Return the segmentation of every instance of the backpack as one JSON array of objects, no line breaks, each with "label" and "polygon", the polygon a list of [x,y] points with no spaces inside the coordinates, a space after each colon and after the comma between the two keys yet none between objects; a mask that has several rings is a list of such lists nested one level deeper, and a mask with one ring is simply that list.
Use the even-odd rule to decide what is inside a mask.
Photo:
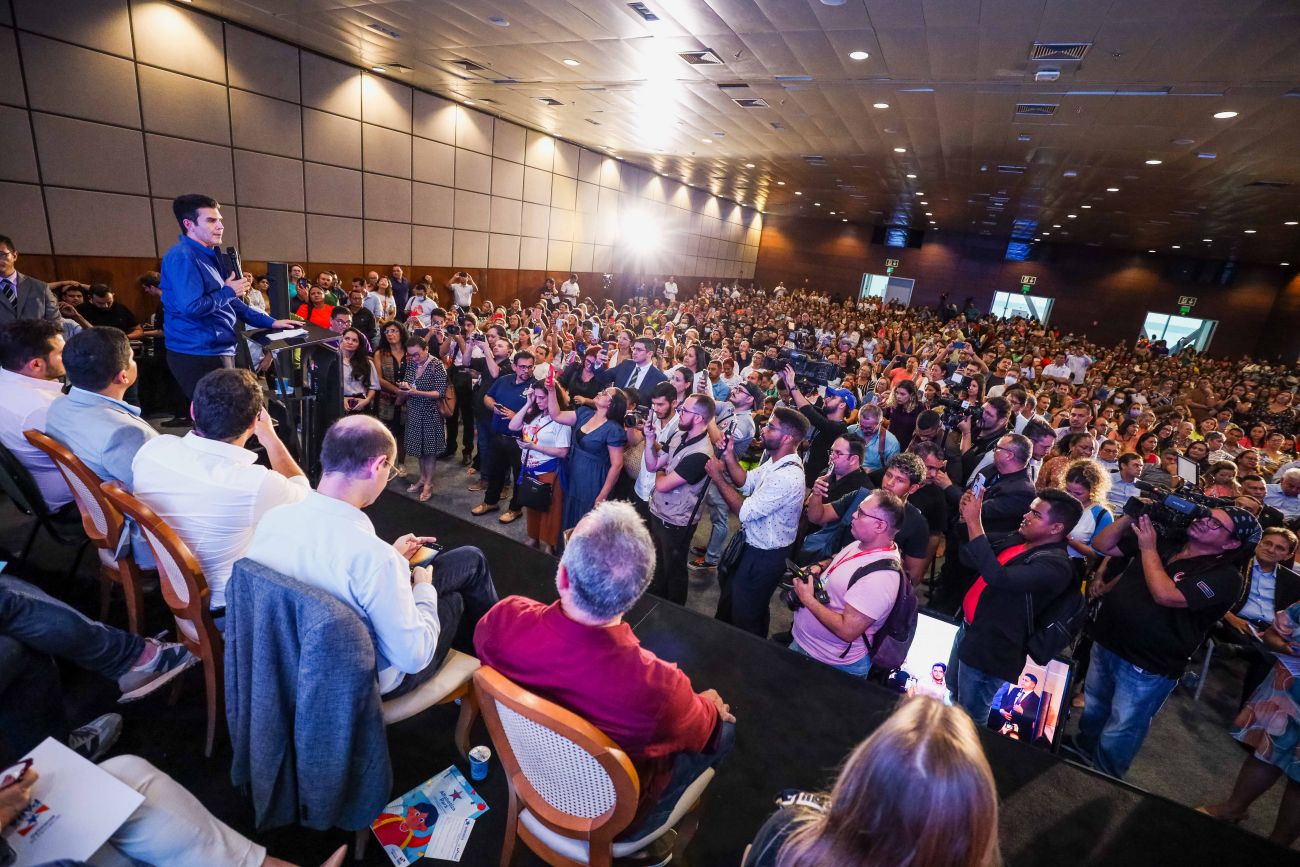
[{"label": "backpack", "polygon": [[878,571],[895,572],[899,577],[900,587],[895,602],[868,647],[868,652],[873,669],[878,665],[884,670],[892,670],[901,666],[905,660],[915,634],[918,618],[919,604],[910,580],[898,560],[883,560],[871,563],[858,570],[850,579],[846,591],[864,576]]},{"label": "backpack", "polygon": [[1078,582],[1071,581],[1065,590],[1050,602],[1037,620],[1040,625],[1036,627],[1031,594],[1025,593],[1027,614],[1030,631],[1027,643],[1027,653],[1038,665],[1045,665],[1068,648],[1080,634],[1088,618],[1088,604]]}]

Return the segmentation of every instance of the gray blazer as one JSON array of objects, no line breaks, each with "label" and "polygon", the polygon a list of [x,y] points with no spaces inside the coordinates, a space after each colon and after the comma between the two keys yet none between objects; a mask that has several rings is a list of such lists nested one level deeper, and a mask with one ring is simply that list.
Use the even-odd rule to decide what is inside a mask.
[{"label": "gray blazer", "polygon": [[17,286],[17,315],[5,300],[0,300],[0,324],[20,319],[45,319],[58,322],[61,318],[54,296],[46,283],[16,271],[18,277]]},{"label": "gray blazer", "polygon": [[54,401],[48,409],[45,432],[66,446],[104,481],[114,480],[133,490],[132,462],[141,445],[158,436],[157,432],[136,413],[114,401],[74,387],[68,394]]}]

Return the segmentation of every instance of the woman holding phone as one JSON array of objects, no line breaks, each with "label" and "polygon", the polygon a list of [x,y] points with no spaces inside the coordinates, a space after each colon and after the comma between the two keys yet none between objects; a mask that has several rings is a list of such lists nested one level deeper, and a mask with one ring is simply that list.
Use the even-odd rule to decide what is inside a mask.
[{"label": "woman holding phone", "polygon": [[406,368],[399,389],[398,401],[407,409],[405,440],[407,454],[418,458],[420,470],[418,479],[407,488],[408,493],[419,492],[419,500],[426,503],[431,497],[436,460],[445,448],[445,424],[440,408],[440,401],[445,396],[448,385],[447,374],[442,362],[428,351],[428,343],[423,337],[413,336],[408,339]]},{"label": "woman holding phone", "polygon": [[538,482],[551,485],[552,493],[550,505],[546,511],[525,507],[527,544],[552,555],[558,546],[564,507],[564,493],[559,472],[561,464],[568,459],[573,428],[557,422],[550,412],[547,382],[534,380],[528,390],[525,406],[510,419],[509,428],[517,436],[522,453],[520,480],[525,476],[535,477]]}]

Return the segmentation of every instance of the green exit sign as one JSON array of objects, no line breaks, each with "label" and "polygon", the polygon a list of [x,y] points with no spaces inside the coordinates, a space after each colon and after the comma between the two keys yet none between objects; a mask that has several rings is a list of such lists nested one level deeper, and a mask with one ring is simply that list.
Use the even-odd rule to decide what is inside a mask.
[{"label": "green exit sign", "polygon": [[895,269],[892,267],[887,267],[886,269],[886,273],[887,275],[891,275],[893,274]]},{"label": "green exit sign", "polygon": [[1188,306],[1182,306],[1178,309],[1180,309],[1180,315],[1187,316],[1191,312],[1191,308]]}]

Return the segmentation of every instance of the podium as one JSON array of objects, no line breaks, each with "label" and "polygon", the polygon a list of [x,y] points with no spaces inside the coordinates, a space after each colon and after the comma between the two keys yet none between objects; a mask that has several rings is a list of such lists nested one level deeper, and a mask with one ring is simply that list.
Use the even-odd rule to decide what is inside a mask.
[{"label": "podium", "polygon": [[274,377],[273,397],[278,397],[285,404],[288,430],[283,433],[292,439],[291,449],[301,456],[308,475],[315,481],[321,442],[329,420],[343,416],[343,401],[341,381],[336,381],[334,388],[321,390],[322,377],[308,377],[308,364],[314,353],[327,352],[333,355],[334,369],[338,370],[337,349],[329,344],[341,336],[312,323],[302,321],[297,328],[305,332],[286,337],[276,336],[287,331],[265,329],[246,332],[245,336],[272,354]]}]

